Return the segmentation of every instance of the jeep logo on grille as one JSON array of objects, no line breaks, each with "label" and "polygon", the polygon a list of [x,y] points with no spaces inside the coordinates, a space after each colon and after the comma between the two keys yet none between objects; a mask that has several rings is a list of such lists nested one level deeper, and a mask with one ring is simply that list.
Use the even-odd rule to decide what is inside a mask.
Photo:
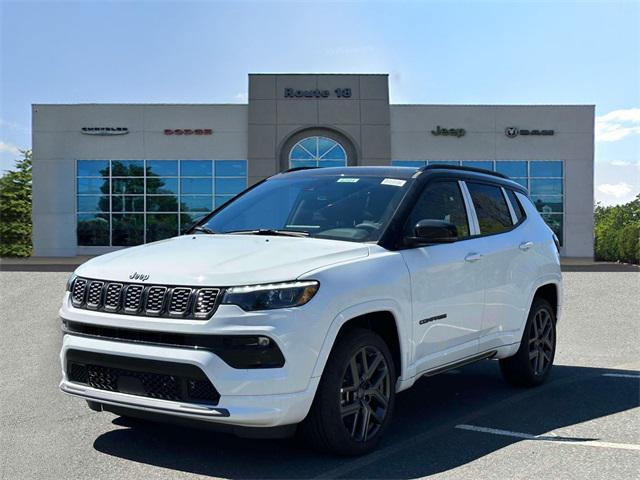
[{"label": "jeep logo on grille", "polygon": [[129,279],[135,280],[139,280],[143,282],[149,279],[149,275],[145,274],[142,274],[135,272],[129,276]]}]

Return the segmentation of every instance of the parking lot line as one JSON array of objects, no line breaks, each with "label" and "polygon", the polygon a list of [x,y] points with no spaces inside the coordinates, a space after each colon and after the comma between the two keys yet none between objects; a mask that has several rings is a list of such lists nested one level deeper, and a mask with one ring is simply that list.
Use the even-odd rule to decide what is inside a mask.
[{"label": "parking lot line", "polygon": [[622,374],[608,373],[604,373],[606,374],[602,374],[602,376],[609,377],[628,378],[636,379],[640,380],[640,375],[634,374]]},{"label": "parking lot line", "polygon": [[521,432],[517,432],[506,430],[483,427],[471,425],[461,424],[454,428],[490,434],[512,437],[529,440],[569,444],[573,445],[616,449],[640,451],[640,445],[606,442],[594,440],[574,439],[566,437],[556,437],[552,435],[534,435]]}]

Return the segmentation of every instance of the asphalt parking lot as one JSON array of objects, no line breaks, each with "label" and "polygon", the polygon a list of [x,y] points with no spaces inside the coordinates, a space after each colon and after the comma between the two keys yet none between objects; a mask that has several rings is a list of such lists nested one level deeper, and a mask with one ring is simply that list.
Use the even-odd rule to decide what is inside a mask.
[{"label": "asphalt parking lot", "polygon": [[415,387],[399,395],[393,425],[377,451],[365,457],[348,459],[316,454],[293,440],[265,441],[240,439],[227,435],[123,419],[111,414],[91,412],[81,400],[65,396],[57,390],[60,373],[58,354],[61,336],[57,314],[68,272],[0,272],[0,323],[0,478],[195,478],[199,477],[234,478],[503,478],[534,479],[583,478],[640,479],[640,274],[633,272],[565,272],[565,314],[558,328],[558,351],[550,382],[534,390],[517,389],[504,384],[495,361],[486,361],[418,382]]}]

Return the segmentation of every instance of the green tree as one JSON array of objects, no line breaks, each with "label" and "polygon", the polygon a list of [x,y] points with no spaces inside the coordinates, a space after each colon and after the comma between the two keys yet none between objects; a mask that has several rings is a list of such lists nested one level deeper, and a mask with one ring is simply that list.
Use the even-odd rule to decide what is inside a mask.
[{"label": "green tree", "polygon": [[32,229],[32,221],[31,217],[32,207],[32,150],[23,150],[21,159],[16,160],[14,169],[6,172],[0,179],[0,256],[27,257],[31,255],[32,249],[31,237]]},{"label": "green tree", "polygon": [[617,261],[640,264],[640,193],[634,200],[626,204],[606,207],[598,203],[595,208],[595,256],[597,260]]}]

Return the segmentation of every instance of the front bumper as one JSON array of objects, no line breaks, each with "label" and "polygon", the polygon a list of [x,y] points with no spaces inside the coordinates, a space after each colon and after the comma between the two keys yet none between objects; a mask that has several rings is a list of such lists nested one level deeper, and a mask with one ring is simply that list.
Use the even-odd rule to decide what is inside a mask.
[{"label": "front bumper", "polygon": [[[220,335],[264,335],[275,341],[286,360],[282,368],[234,368],[213,352],[196,348],[181,348],[82,336],[69,333],[64,335],[61,353],[62,379],[60,387],[63,392],[102,404],[179,417],[239,426],[258,427],[274,427],[298,423],[305,418],[311,406],[320,378],[313,373],[327,328],[318,309],[307,308],[287,309],[268,312],[245,312],[233,305],[221,306],[212,318],[206,321],[152,318],[130,315],[119,315],[76,309],[69,302],[67,293],[60,311],[61,319],[90,325],[181,334]],[[67,375],[67,355],[70,350],[99,354],[191,365],[198,367],[210,381],[220,395],[217,405],[165,400],[94,388],[86,384],[73,382]]]},{"label": "front bumper", "polygon": [[[65,393],[99,403],[159,414],[170,415],[197,420],[240,426],[257,427],[271,427],[298,423],[305,418],[311,406],[319,378],[311,378],[308,385],[304,390],[290,393],[254,395],[236,395],[228,388],[223,375],[218,376],[216,372],[232,369],[210,352],[185,350],[163,347],[132,344],[65,335],[61,355],[63,370],[63,379],[60,384],[60,389]],[[221,394],[217,405],[157,399],[143,396],[99,389],[83,384],[72,382],[67,375],[66,360],[68,350],[78,350],[120,356],[124,358],[143,358],[195,365],[203,371]],[[244,372],[265,376],[274,373],[266,370],[243,370],[232,372],[238,375]]]}]

